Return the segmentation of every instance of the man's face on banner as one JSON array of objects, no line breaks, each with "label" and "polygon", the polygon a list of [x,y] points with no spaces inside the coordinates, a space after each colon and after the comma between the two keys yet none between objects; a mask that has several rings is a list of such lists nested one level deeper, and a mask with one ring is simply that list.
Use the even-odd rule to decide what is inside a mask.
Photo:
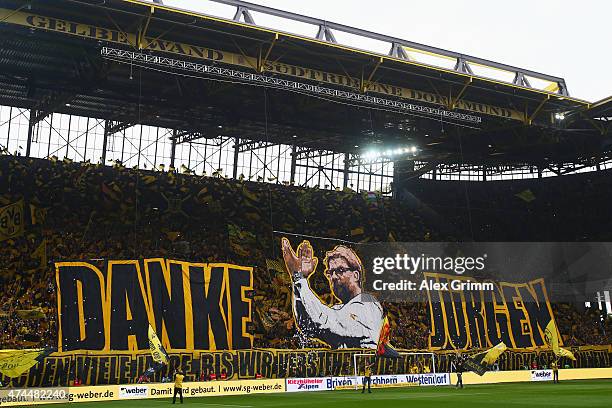
[{"label": "man's face on banner", "polygon": [[345,258],[341,256],[331,257],[328,263],[328,269],[324,272],[331,283],[334,295],[344,303],[346,303],[352,299],[356,294],[360,293],[360,272],[353,267],[351,267]]}]

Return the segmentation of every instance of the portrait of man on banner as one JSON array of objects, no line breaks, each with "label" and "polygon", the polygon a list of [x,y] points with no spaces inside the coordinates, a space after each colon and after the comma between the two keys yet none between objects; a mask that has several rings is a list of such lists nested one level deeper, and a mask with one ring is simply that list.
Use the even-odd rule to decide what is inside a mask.
[{"label": "portrait of man on banner", "polygon": [[316,271],[318,260],[309,241],[302,241],[295,252],[287,238],[282,238],[281,246],[286,266],[292,277],[293,295],[293,311],[298,329],[307,337],[324,343],[333,348],[377,348],[380,333],[383,320],[383,310],[379,301],[373,296],[363,291],[364,267],[354,250],[344,245],[338,245],[326,252],[324,260],[324,273],[333,295],[340,303],[329,306],[310,288],[310,279]]}]

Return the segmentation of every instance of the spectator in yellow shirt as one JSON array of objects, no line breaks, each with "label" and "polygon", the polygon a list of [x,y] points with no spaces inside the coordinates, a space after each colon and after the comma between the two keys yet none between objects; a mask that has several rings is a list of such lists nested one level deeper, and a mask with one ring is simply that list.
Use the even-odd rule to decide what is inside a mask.
[{"label": "spectator in yellow shirt", "polygon": [[550,368],[552,369],[553,373],[553,382],[555,383],[559,383],[559,368],[558,363],[556,360],[552,360],[550,364]]},{"label": "spectator in yellow shirt", "polygon": [[177,393],[178,393],[180,397],[180,401],[181,405],[183,402],[183,398],[182,385],[184,377],[184,376],[180,370],[175,370],[175,380],[174,389],[173,404],[175,404],[176,400]]},{"label": "spectator in yellow shirt", "polygon": [[373,362],[369,364],[366,364],[365,369],[363,383],[362,393],[364,393],[366,384],[367,382],[368,388],[368,393],[371,393],[371,379],[372,367],[374,364]]}]

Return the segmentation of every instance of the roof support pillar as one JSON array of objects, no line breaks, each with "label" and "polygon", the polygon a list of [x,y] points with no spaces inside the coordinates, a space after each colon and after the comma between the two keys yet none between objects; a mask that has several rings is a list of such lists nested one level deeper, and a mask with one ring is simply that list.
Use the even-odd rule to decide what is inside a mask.
[{"label": "roof support pillar", "polygon": [[349,177],[350,162],[349,157],[349,153],[345,153],[344,168],[343,187],[344,190],[348,187]]},{"label": "roof support pillar", "polygon": [[366,92],[370,83],[376,72],[380,66],[384,61],[384,57],[380,57],[378,61],[376,63],[372,71],[366,80],[362,79],[361,84],[362,88],[361,90],[364,94]]},{"label": "roof support pillar", "polygon": [[175,163],[176,148],[177,142],[177,131],[175,128],[173,131],[173,135],[171,139],[172,143],[171,148],[171,160],[170,167],[174,167]]},{"label": "roof support pillar", "polygon": [[247,8],[243,6],[238,6],[235,14],[233,18],[234,21],[240,21],[242,17],[243,18],[245,23],[255,25],[255,22],[248,8]]},{"label": "roof support pillar", "polygon": [[319,28],[316,37],[319,40],[328,42],[333,43],[337,43],[337,40],[336,40],[334,35],[330,28],[324,23],[324,24],[319,25]]},{"label": "roof support pillar", "polygon": [[466,59],[459,57],[455,65],[454,69],[459,72],[468,74],[473,75],[473,72]]},{"label": "roof support pillar", "polygon": [[279,38],[279,34],[277,33],[276,33],[274,38],[271,43],[264,57],[262,59],[260,56],[258,63],[258,71],[263,74],[265,64],[267,61],[270,55],[272,50],[276,43],[276,42]]},{"label": "roof support pillar", "polygon": [[394,42],[393,41],[391,49],[389,52],[389,56],[400,59],[409,60],[410,60],[409,56],[408,55],[401,44]]},{"label": "roof support pillar", "polygon": [[530,82],[528,80],[524,74],[525,73],[520,72],[516,72],[514,80],[513,79],[513,84],[520,86],[531,88]]},{"label": "roof support pillar", "polygon": [[533,121],[541,110],[546,102],[550,99],[550,95],[547,95],[545,99],[542,100],[542,101],[531,115],[527,119],[527,123],[525,124],[531,125]]},{"label": "roof support pillar", "polygon": [[292,147],[291,157],[290,178],[290,184],[292,185],[295,183],[295,179],[297,156],[296,146],[294,144]]},{"label": "roof support pillar", "polygon": [[457,104],[464,94],[470,84],[472,83],[473,79],[471,76],[469,79],[464,85],[461,90],[456,97],[452,99],[450,106],[450,110],[454,110]]},{"label": "roof support pillar", "polygon": [[100,164],[105,165],[106,163],[106,156],[108,140],[110,125],[111,127],[111,122],[107,119],[104,123],[104,131],[103,142],[101,159],[102,163]]},{"label": "roof support pillar", "polygon": [[147,15],[146,20],[144,24],[139,30],[139,31],[137,35],[137,41],[138,49],[143,49],[145,45],[144,42],[149,25],[153,14],[155,10],[156,9],[152,6],[149,11]]},{"label": "roof support pillar", "polygon": [[26,147],[26,157],[30,157],[31,149],[32,139],[34,128],[34,126],[38,123],[36,120],[37,115],[37,111],[34,109],[30,109],[30,114],[28,124],[27,146]]},{"label": "roof support pillar", "polygon": [[240,140],[237,136],[235,139],[234,146],[233,168],[233,179],[237,179],[238,163],[240,148]]}]

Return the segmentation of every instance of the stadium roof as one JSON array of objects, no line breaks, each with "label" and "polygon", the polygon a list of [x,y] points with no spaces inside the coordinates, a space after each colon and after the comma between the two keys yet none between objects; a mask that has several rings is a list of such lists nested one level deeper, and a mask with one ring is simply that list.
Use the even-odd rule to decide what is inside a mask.
[{"label": "stadium roof", "polygon": [[[212,0],[237,7],[235,19],[220,18],[138,0],[57,0],[52,2],[0,0],[0,103],[35,109],[35,121],[54,111],[112,120],[116,130],[138,123],[177,129],[181,142],[203,137],[233,136],[265,143],[294,144],[308,148],[358,153],[369,147],[419,145],[423,161],[501,162],[551,160],[572,160],[601,154],[601,128],[588,124],[568,133],[567,124],[556,118],[589,111],[591,104],[568,96],[564,79],[316,19],[235,0]],[[254,25],[251,10],[318,26],[318,32],[309,37]],[[389,55],[338,44],[333,33],[341,31],[389,43]],[[476,66],[513,74],[514,78],[507,82],[475,74]],[[419,55],[433,56],[455,62],[451,68],[421,62]],[[547,85],[541,90],[530,85],[536,82]]]}]

